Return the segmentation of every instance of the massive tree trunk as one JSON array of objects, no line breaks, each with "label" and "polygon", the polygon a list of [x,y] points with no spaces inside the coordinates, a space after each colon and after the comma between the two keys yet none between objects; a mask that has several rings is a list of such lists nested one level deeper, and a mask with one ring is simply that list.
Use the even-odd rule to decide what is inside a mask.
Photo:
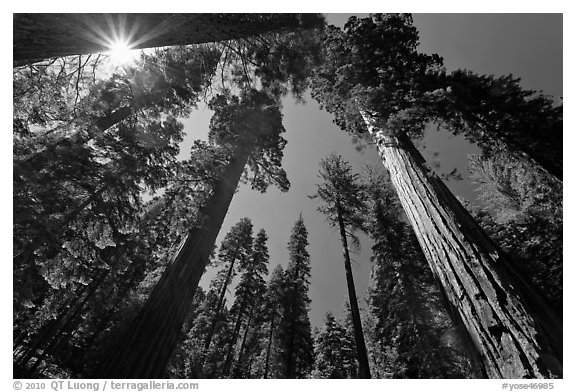
[{"label": "massive tree trunk", "polygon": [[349,252],[345,227],[342,217],[341,206],[337,201],[337,216],[343,251],[345,270],[350,306],[352,317],[355,341],[356,345],[357,357],[359,364],[359,378],[367,379],[371,378],[367,352],[364,335],[361,322],[359,309],[355,290],[355,286],[352,272]]},{"label": "massive tree trunk", "polygon": [[94,53],[109,52],[111,43],[117,38],[129,39],[133,49],[194,44],[243,38],[276,30],[317,27],[322,24],[323,18],[316,14],[13,14],[13,60],[15,66],[25,65],[48,58]]},{"label": "massive tree trunk", "polygon": [[208,262],[218,234],[251,151],[250,147],[241,147],[229,164],[220,182],[213,191],[213,195],[201,211],[202,221],[199,225],[191,230],[172,263],[168,265],[143,307],[122,338],[103,361],[94,376],[98,378],[160,378],[178,341],[182,325],[188,313],[200,279]]},{"label": "massive tree trunk", "polygon": [[562,325],[555,316],[550,313],[540,297],[530,287],[514,267],[513,262],[507,258],[488,237],[444,184],[430,169],[407,136],[392,136],[377,127],[377,118],[362,110],[362,115],[387,170],[431,268],[440,281],[451,305],[455,308],[480,354],[487,375],[491,378],[545,378],[562,376]]}]

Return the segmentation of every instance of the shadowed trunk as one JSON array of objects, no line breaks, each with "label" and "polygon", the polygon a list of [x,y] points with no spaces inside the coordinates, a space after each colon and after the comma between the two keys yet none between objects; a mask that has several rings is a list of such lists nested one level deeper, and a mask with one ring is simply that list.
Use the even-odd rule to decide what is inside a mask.
[{"label": "shadowed trunk", "polygon": [[375,143],[404,209],[411,223],[430,266],[442,285],[447,297],[458,313],[481,357],[487,375],[491,378],[539,378],[562,377],[562,325],[554,315],[550,313],[542,300],[526,282],[509,259],[494,244],[439,178],[432,172],[407,136],[391,136],[375,126],[377,119],[361,109],[362,116]]},{"label": "shadowed trunk", "polygon": [[168,265],[143,307],[123,337],[104,359],[94,375],[97,378],[157,378],[161,377],[179,337],[181,327],[188,313],[200,279],[208,262],[218,234],[252,148],[240,148],[229,164],[220,182],[214,190],[213,195],[201,211],[202,223],[190,231],[186,240],[176,255],[172,263]]},{"label": "shadowed trunk", "polygon": [[234,348],[236,345],[240,331],[243,316],[244,316],[245,305],[246,305],[244,301],[240,304],[238,315],[236,320],[232,338],[228,346],[228,350],[224,366],[223,375],[228,376],[230,372],[233,356]]},{"label": "shadowed trunk", "polygon": [[269,368],[269,364],[271,349],[271,347],[273,339],[274,327],[275,315],[273,315],[270,323],[270,327],[269,338],[267,348],[265,366],[264,379],[268,379]]},{"label": "shadowed trunk", "polygon": [[353,324],[355,343],[356,343],[357,357],[359,364],[359,378],[367,379],[371,378],[367,352],[364,335],[361,322],[359,309],[355,289],[354,279],[352,272],[349,252],[345,227],[343,222],[340,202],[337,200],[337,216],[341,240],[342,244],[347,285],[348,292]]},{"label": "shadowed trunk", "polygon": [[246,346],[246,342],[249,330],[250,330],[251,323],[254,311],[254,307],[253,305],[250,309],[249,317],[248,318],[241,343],[239,351],[237,365],[236,367],[238,375],[236,377],[237,379],[240,375],[240,371],[243,364],[243,359],[244,353]]}]

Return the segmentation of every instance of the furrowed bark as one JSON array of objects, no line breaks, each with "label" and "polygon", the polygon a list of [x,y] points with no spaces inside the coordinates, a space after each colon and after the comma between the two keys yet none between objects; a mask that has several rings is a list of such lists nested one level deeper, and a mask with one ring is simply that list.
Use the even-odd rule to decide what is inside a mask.
[{"label": "furrowed bark", "polygon": [[432,270],[440,281],[447,297],[465,326],[479,353],[487,375],[491,378],[541,378],[562,377],[562,325],[515,269],[513,263],[489,238],[444,184],[427,166],[424,159],[406,136],[392,136],[377,127],[377,118],[364,110],[360,110],[385,166],[390,173],[391,180]]}]

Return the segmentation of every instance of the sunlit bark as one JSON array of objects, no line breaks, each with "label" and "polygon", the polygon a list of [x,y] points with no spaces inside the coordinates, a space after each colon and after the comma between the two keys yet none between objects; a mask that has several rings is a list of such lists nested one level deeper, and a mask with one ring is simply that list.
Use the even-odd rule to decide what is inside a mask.
[{"label": "sunlit bark", "polygon": [[360,111],[375,143],[408,218],[416,234],[432,270],[440,281],[451,305],[455,308],[480,354],[487,376],[493,378],[542,378],[562,376],[562,326],[514,269],[512,262],[493,243],[443,183],[426,164],[424,159],[406,136],[393,136],[377,127],[377,118],[366,112]]}]

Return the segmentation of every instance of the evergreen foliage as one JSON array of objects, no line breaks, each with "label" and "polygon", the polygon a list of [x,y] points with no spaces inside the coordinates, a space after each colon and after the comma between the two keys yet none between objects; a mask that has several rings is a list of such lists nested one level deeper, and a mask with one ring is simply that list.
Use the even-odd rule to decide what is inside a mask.
[{"label": "evergreen foliage", "polygon": [[313,378],[333,378],[337,379],[348,378],[356,378],[357,372],[356,355],[356,351],[354,343],[345,327],[339,323],[331,313],[325,314],[325,325],[316,337],[315,342],[315,365],[312,374]]},{"label": "evergreen foliage", "polygon": [[308,233],[302,217],[300,217],[293,226],[288,246],[290,260],[284,274],[282,285],[281,316],[279,325],[280,355],[282,366],[282,378],[305,378],[312,368],[314,360],[313,343],[310,321],[308,316],[310,300],[308,295],[308,291],[311,267],[309,254],[307,250],[308,242]]}]

